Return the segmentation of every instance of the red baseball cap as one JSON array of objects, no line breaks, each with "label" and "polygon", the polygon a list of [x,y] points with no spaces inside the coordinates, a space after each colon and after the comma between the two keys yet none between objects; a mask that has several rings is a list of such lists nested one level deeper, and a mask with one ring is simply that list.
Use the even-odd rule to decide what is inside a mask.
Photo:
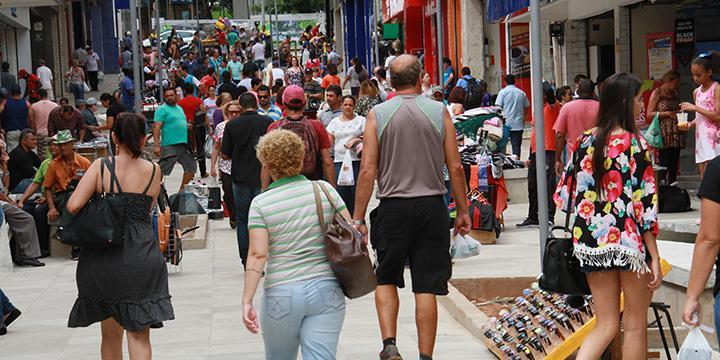
[{"label": "red baseball cap", "polygon": [[284,104],[291,104],[304,105],[306,101],[305,94],[302,88],[296,85],[290,85],[284,90],[282,99]]}]

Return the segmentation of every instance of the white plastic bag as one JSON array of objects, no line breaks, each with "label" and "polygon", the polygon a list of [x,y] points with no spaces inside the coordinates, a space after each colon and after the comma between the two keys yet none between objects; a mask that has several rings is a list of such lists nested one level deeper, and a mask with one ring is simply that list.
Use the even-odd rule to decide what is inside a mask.
[{"label": "white plastic bag", "polygon": [[355,185],[354,176],[354,172],[353,168],[352,157],[349,149],[345,154],[342,164],[341,169],[338,175],[337,186],[351,186]]},{"label": "white plastic bag", "polygon": [[450,250],[452,259],[468,258],[479,255],[481,244],[479,242],[468,235],[464,236],[458,233],[453,239]]},{"label": "white plastic bag", "polygon": [[696,327],[691,329],[682,345],[678,354],[678,360],[710,360],[712,357],[713,350],[704,336],[700,327]]},{"label": "white plastic bag", "polygon": [[203,147],[204,156],[207,158],[211,158],[215,146],[213,137],[208,135],[205,140]]}]

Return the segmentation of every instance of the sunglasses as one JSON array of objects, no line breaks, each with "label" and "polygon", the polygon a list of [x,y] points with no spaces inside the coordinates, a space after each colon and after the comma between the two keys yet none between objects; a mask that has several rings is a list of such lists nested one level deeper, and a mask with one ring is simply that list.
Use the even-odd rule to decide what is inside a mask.
[{"label": "sunglasses", "polygon": [[258,95],[259,100],[260,99],[264,99],[269,98],[269,95]]},{"label": "sunglasses", "polygon": [[227,114],[233,116],[241,114],[241,111],[235,110],[237,111],[227,111]]}]

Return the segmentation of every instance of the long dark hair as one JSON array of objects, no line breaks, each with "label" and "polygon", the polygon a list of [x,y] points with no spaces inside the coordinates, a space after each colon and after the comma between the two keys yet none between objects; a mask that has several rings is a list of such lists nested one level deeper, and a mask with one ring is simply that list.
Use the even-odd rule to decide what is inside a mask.
[{"label": "long dark hair", "polygon": [[358,76],[362,73],[363,69],[363,66],[358,57],[353,57],[352,59],[354,66],[355,72]]},{"label": "long dark hair", "polygon": [[124,112],[119,114],[114,124],[114,129],[113,131],[119,143],[125,146],[131,154],[132,158],[137,158],[141,156],[143,150],[140,145],[141,141],[145,135],[145,118],[141,115],[133,113]]},{"label": "long dark hair", "polygon": [[607,139],[615,128],[619,127],[638,136],[638,132],[635,121],[634,106],[634,98],[639,94],[642,83],[635,75],[626,73],[619,73],[612,76],[606,80],[600,96],[600,102],[597,120],[597,129],[593,146],[595,148],[592,161],[593,165],[593,176],[595,180],[595,184],[599,188],[602,179],[606,172],[604,164],[606,157],[605,150],[607,146]]}]

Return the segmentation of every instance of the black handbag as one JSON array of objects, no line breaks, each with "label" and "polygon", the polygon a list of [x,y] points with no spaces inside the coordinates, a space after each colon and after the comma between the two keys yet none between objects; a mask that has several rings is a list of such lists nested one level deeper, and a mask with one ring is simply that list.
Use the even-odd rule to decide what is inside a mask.
[{"label": "black handbag", "polygon": [[[573,240],[569,225],[572,207],[574,200],[573,196],[574,190],[569,186],[569,197],[566,209],[566,220],[564,226],[556,226],[551,229],[545,247],[542,268],[542,274],[539,280],[539,285],[541,289],[551,292],[572,295],[589,295],[591,294],[585,273],[581,272],[580,261],[573,254]],[[563,230],[564,236],[558,237],[554,234],[556,230]],[[573,174],[572,179],[575,179],[575,158],[573,158]]]},{"label": "black handbag", "polygon": [[[102,192],[94,194],[85,206],[70,220],[69,224],[60,231],[59,240],[65,244],[78,247],[99,249],[122,248],[124,241],[125,210],[127,205],[127,200],[114,192],[117,183],[118,192],[122,193],[115,171],[115,162],[105,158],[101,162],[101,174]],[[110,182],[110,191],[105,193],[104,184],[104,171],[107,166],[111,177]]]}]

